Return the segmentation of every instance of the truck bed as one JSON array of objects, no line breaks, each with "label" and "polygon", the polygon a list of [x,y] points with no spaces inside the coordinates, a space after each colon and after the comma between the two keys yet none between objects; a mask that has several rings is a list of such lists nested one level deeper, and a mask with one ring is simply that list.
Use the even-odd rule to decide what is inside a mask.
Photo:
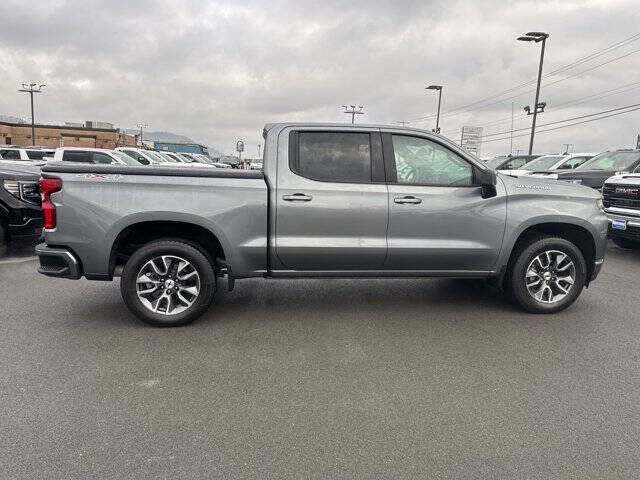
[{"label": "truck bed", "polygon": [[161,228],[169,236],[179,236],[182,229],[196,226],[214,235],[220,241],[225,261],[233,266],[235,278],[262,275],[267,269],[267,213],[268,189],[262,172],[211,168],[96,165],[64,163],[48,163],[42,170],[43,177],[56,177],[62,180],[62,190],[51,195],[56,208],[57,228],[46,232],[47,244],[68,246],[80,260],[83,274],[89,278],[112,279],[118,260],[111,253],[118,242],[139,241],[140,232]]}]

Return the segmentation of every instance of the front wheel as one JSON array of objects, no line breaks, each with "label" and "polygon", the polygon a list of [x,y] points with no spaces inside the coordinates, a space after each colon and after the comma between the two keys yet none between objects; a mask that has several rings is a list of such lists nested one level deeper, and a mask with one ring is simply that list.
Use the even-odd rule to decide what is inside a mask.
[{"label": "front wheel", "polygon": [[145,245],[136,251],[128,260],[123,270],[121,280],[121,293],[126,306],[140,319],[153,326],[170,327],[185,325],[191,322],[203,313],[211,303],[215,290],[216,281],[212,265],[201,251],[191,244],[173,240],[160,240]]},{"label": "front wheel", "polygon": [[535,238],[519,247],[514,256],[507,280],[507,285],[512,296],[518,305],[531,313],[553,313],[563,310],[572,304],[580,294],[586,282],[586,263],[580,250],[570,241],[561,238],[544,236]]}]

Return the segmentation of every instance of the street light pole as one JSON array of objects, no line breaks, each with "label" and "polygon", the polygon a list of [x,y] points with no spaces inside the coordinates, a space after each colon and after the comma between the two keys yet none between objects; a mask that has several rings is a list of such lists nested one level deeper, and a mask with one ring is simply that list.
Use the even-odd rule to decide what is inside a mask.
[{"label": "street light pole", "polygon": [[17,90],[20,92],[30,93],[31,117],[32,141],[32,146],[35,146],[35,129],[34,108],[33,93],[41,93],[41,89],[47,85],[45,84],[40,84],[40,85],[33,83],[27,84],[23,83],[22,86],[24,88]]},{"label": "street light pole", "polygon": [[544,105],[540,107],[539,98],[544,57],[546,40],[549,36],[549,34],[542,32],[528,32],[525,36],[521,36],[516,40],[526,41],[542,42],[539,66],[535,101],[533,107],[533,116],[529,151],[529,155],[532,155],[537,115],[538,113],[544,111]]},{"label": "street light pole", "polygon": [[439,94],[438,99],[437,116],[436,123],[436,129],[434,130],[436,133],[440,133],[439,122],[440,111],[441,103],[442,88],[444,88],[440,85],[431,85],[425,88],[428,90],[438,90]]},{"label": "street light pole", "polygon": [[261,144],[259,144],[257,145],[258,149],[258,159],[262,158],[261,157]]}]

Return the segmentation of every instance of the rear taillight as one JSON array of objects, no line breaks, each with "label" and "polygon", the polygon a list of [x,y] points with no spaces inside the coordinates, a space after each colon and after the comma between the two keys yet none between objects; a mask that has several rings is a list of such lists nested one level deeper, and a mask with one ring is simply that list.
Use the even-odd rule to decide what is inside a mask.
[{"label": "rear taillight", "polygon": [[60,191],[62,187],[62,181],[57,178],[40,178],[40,190],[42,201],[41,205],[43,214],[44,226],[45,229],[52,229],[56,228],[56,214],[55,205],[51,202],[50,195],[55,192]]}]

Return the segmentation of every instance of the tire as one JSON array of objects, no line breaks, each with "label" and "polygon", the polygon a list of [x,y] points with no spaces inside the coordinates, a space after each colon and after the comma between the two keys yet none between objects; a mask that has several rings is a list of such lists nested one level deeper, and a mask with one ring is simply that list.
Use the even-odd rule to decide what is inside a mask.
[{"label": "tire", "polygon": [[546,314],[558,312],[567,308],[578,298],[586,282],[586,262],[580,250],[570,241],[560,238],[548,236],[538,236],[518,246],[512,257],[508,273],[506,286],[514,301],[522,308],[532,313]]},{"label": "tire", "polygon": [[617,246],[622,248],[625,249],[640,249],[640,242],[631,240],[626,238],[617,237],[613,237],[612,240]]},{"label": "tire", "polygon": [[211,303],[216,289],[216,280],[213,267],[208,259],[199,249],[187,242],[172,239],[154,241],[143,246],[133,253],[124,266],[120,283],[122,298],[130,311],[147,324],[158,327],[173,327],[182,326],[190,323],[205,312]]}]

